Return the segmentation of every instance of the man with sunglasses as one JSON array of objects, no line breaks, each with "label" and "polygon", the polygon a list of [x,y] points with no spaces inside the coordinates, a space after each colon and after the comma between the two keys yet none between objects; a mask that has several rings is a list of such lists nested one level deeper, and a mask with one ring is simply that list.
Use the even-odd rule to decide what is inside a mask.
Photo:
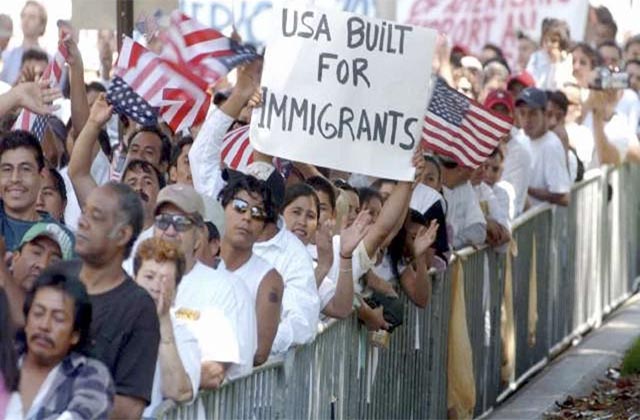
[{"label": "man with sunglasses", "polygon": [[[202,367],[201,388],[210,389],[218,387],[226,377],[232,378],[251,372],[257,345],[256,317],[251,294],[242,280],[223,268],[213,269],[200,262],[197,257],[204,244],[203,231],[204,204],[202,198],[192,187],[182,184],[174,184],[166,187],[159,192],[155,213],[154,236],[177,244],[185,256],[185,274],[179,286],[175,303],[177,318],[193,321],[193,331],[200,344],[202,355]],[[221,313],[230,322],[234,334],[229,337],[218,325],[219,316],[211,315]]]},{"label": "man with sunglasses", "polygon": [[247,176],[238,173],[227,184],[220,194],[220,200],[224,209],[225,221],[225,230],[221,243],[221,264],[244,281],[252,295],[256,313],[258,336],[258,345],[254,360],[254,365],[260,365],[266,361],[270,353],[280,319],[281,303],[284,286],[282,278],[273,266],[253,252],[253,246],[264,228],[267,213],[272,212],[265,187],[264,183],[251,176]]}]

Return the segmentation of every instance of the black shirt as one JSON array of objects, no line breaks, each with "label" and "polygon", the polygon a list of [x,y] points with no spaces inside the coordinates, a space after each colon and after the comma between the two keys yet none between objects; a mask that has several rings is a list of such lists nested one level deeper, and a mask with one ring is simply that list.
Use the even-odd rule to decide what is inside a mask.
[{"label": "black shirt", "polygon": [[[117,394],[142,399],[149,403],[150,401],[160,338],[159,323],[154,302],[146,290],[136,284],[125,272],[126,280],[113,289],[101,294],[89,295],[92,305],[91,339],[92,345],[91,352],[93,356],[105,364],[113,377]],[[62,267],[71,274],[79,276],[82,263],[79,259],[61,263],[57,266]]]}]

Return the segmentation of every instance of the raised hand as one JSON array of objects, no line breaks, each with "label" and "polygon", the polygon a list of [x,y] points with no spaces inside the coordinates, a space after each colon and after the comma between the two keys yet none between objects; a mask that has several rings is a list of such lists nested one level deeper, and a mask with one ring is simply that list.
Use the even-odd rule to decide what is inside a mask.
[{"label": "raised hand", "polygon": [[433,219],[428,227],[421,227],[416,236],[413,243],[413,253],[414,257],[419,257],[425,254],[430,247],[432,246],[436,239],[437,232],[439,225],[435,219]]},{"label": "raised hand", "polygon": [[424,172],[426,171],[426,162],[423,156],[423,150],[421,145],[418,145],[414,150],[412,158],[412,166],[415,168],[414,185],[422,181]]},{"label": "raised hand", "polygon": [[67,49],[68,53],[66,60],[67,64],[71,67],[80,66],[82,65],[82,58],[78,46],[71,33],[67,33],[62,41]]},{"label": "raised hand", "polygon": [[53,88],[49,87],[47,81],[42,80],[38,82],[34,82],[20,83],[13,88],[13,94],[15,94],[17,99],[17,103],[21,106],[39,114],[50,114],[59,108],[57,106],[53,106],[51,102],[62,97],[61,89],[57,88]]},{"label": "raised hand", "polygon": [[101,127],[105,125],[108,122],[112,115],[113,107],[106,102],[106,93],[101,93],[97,98],[94,103],[90,111],[89,121]]},{"label": "raised hand", "polygon": [[317,229],[315,241],[318,254],[318,265],[326,268],[328,272],[333,263],[333,245],[332,241],[333,221],[328,220]]},{"label": "raised hand", "polygon": [[372,217],[368,211],[361,211],[358,215],[352,225],[347,228],[346,226],[347,222],[345,217],[344,219],[340,237],[340,255],[344,257],[350,257],[360,242],[365,236],[369,230],[372,224]]}]

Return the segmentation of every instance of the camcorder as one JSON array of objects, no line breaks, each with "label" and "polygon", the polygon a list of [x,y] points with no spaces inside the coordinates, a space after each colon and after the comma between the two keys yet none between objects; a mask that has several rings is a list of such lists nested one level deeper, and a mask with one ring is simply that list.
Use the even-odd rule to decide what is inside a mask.
[{"label": "camcorder", "polygon": [[612,69],[605,67],[598,67],[594,69],[595,75],[593,80],[589,85],[590,88],[596,90],[606,90],[610,89],[615,90],[621,90],[629,87],[629,73],[619,71],[616,69]]}]

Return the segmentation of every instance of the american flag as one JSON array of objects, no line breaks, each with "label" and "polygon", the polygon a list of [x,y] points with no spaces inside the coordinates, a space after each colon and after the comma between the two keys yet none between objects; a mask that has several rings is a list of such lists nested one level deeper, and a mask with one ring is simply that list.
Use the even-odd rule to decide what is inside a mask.
[{"label": "american flag", "polygon": [[458,164],[475,169],[484,162],[500,143],[500,139],[506,135],[511,128],[512,123],[508,118],[487,109],[477,102],[467,97],[448,86],[444,80],[439,78],[436,82],[433,94],[424,119],[422,134],[422,139],[424,147],[437,153],[454,159]]},{"label": "american flag", "polygon": [[234,40],[226,37],[219,32],[206,26],[176,10],[171,14],[169,27],[163,34],[165,42],[165,47],[162,53],[162,57],[183,66],[187,66],[193,72],[208,83],[213,84],[236,66],[255,60],[259,56],[253,46],[241,44]]},{"label": "american flag", "polygon": [[226,134],[223,140],[221,157],[226,166],[235,170],[242,172],[244,172],[249,164],[253,163],[253,148],[250,143],[249,136],[249,130],[250,126],[247,124],[231,131]]},{"label": "american flag", "polygon": [[[48,120],[48,116],[44,115],[40,115],[28,109],[22,109],[16,121],[13,126],[13,130],[22,130],[31,131],[41,142]],[[62,76],[64,66],[68,53],[66,46],[61,41],[53,58],[45,69],[42,75],[42,80],[47,80],[50,86],[59,86]]]},{"label": "american flag", "polygon": [[[192,73],[187,68],[168,61],[158,56],[130,38],[125,37],[116,65],[116,76],[132,90],[123,93],[126,103],[113,104],[117,110],[126,111],[125,114],[135,119],[132,106],[145,106],[144,115],[148,116],[147,111],[158,108],[158,114],[175,132],[201,123],[205,118],[210,102],[210,97],[206,90],[208,86],[206,82]],[[112,97],[120,94],[116,91],[119,87],[124,88],[115,78],[117,83],[109,90]],[[138,97],[146,102],[138,102]],[[135,96],[131,96],[131,91],[135,92]]]},{"label": "american flag", "polygon": [[158,109],[150,106],[148,102],[135,92],[121,77],[115,76],[112,80],[107,93],[107,99],[110,104],[113,104],[114,109],[118,114],[122,114],[131,118],[135,121],[144,126],[153,126],[157,125],[158,113]]}]

